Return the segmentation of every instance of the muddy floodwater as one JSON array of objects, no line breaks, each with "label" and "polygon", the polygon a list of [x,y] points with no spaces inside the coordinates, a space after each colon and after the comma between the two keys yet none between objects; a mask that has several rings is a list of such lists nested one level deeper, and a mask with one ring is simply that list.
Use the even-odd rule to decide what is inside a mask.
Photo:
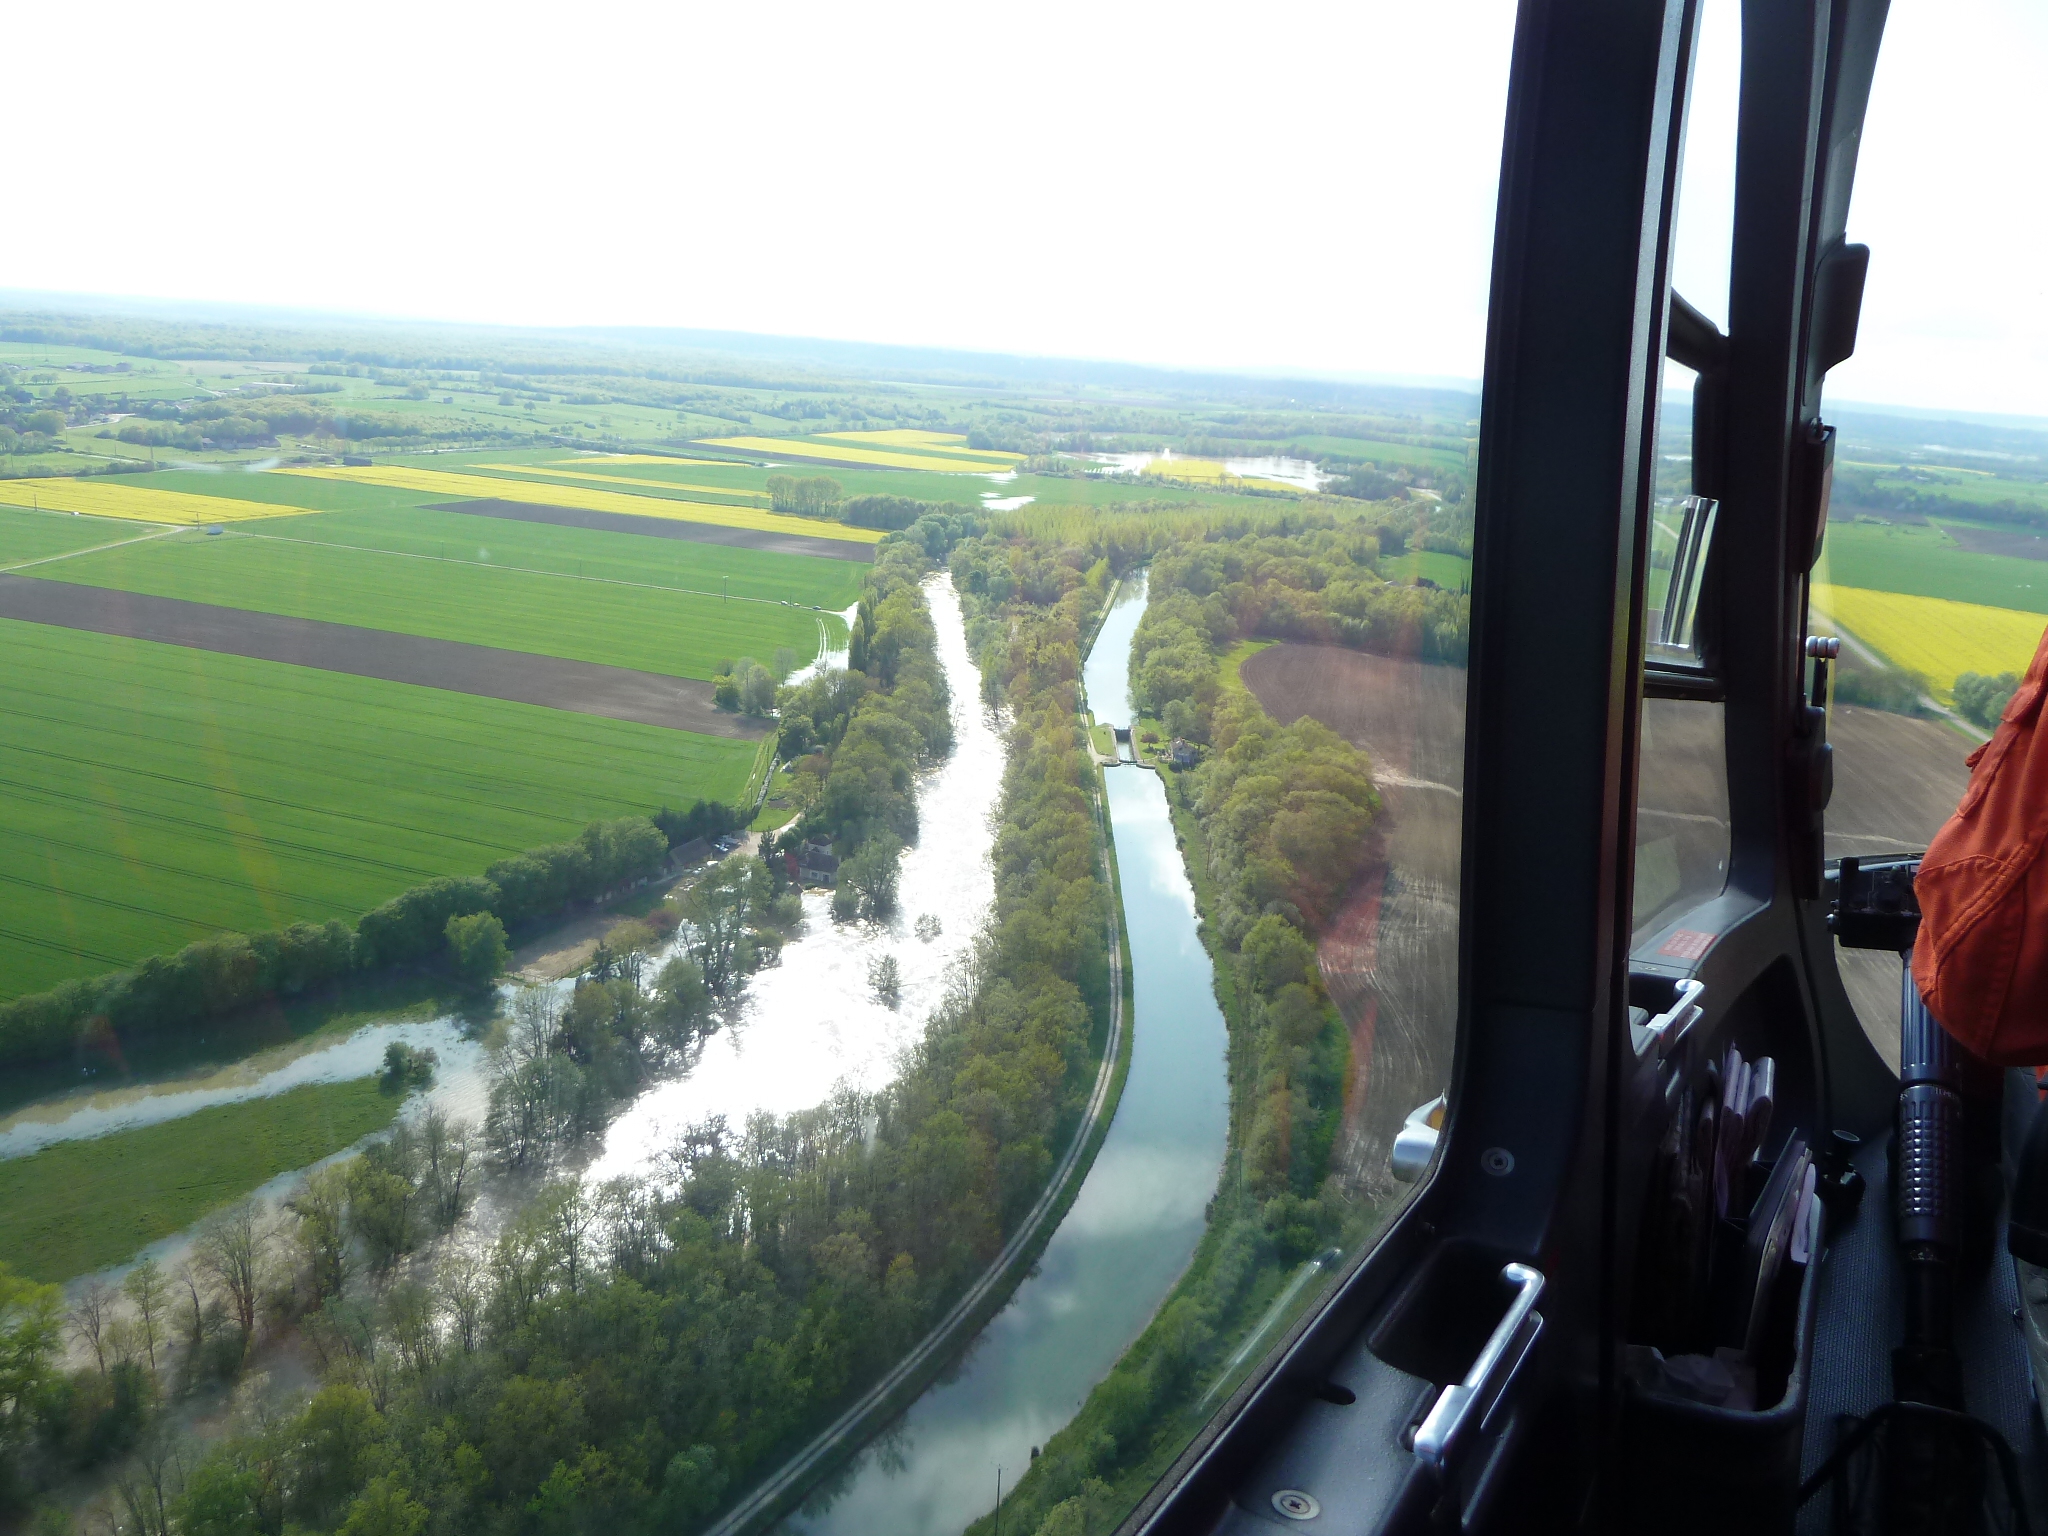
[{"label": "muddy floodwater", "polygon": [[[898,1054],[921,1036],[927,1015],[942,1001],[953,967],[982,924],[993,898],[992,819],[1005,762],[998,718],[981,700],[978,674],[968,654],[959,603],[947,576],[926,583],[949,687],[956,748],[948,758],[924,775],[918,791],[920,826],[917,844],[903,852],[897,913],[884,922],[838,923],[831,918],[829,892],[806,893],[804,935],[784,946],[779,963],[751,977],[743,997],[686,1075],[650,1087],[615,1119],[585,1177],[596,1180],[657,1171],[662,1156],[688,1127],[720,1115],[737,1131],[754,1111],[787,1114],[823,1103],[840,1083],[870,1091],[894,1079]],[[874,997],[868,967],[887,955],[898,960],[901,995],[893,1008]],[[925,915],[938,919],[938,935],[920,940],[915,925]]]},{"label": "muddy floodwater", "polygon": [[[1161,782],[1156,774],[1126,764],[1105,772],[1135,996],[1131,1065],[1112,1126],[1078,1195],[1029,1278],[975,1340],[955,1370],[923,1394],[875,1444],[780,1528],[820,1536],[951,1536],[995,1506],[998,1471],[1007,1487],[1027,1469],[1032,1452],[1065,1425],[1153,1315],[1193,1256],[1222,1165],[1227,1131],[1226,1033]],[[1143,578],[1124,587],[1091,652],[1085,672],[1088,701],[1098,719],[1120,725],[1132,720],[1126,680],[1131,641],[1146,599]]]}]

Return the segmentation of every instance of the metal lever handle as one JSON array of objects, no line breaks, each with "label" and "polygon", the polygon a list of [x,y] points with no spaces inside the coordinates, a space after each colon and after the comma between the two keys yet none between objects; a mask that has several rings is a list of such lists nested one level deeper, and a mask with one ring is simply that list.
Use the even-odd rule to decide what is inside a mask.
[{"label": "metal lever handle", "polygon": [[1526,1264],[1510,1263],[1502,1270],[1502,1278],[1516,1288],[1516,1295],[1462,1381],[1445,1387],[1414,1436],[1414,1450],[1419,1460],[1437,1472],[1443,1472],[1469,1423],[1477,1415],[1483,1423],[1515,1375],[1542,1328],[1542,1317],[1534,1310],[1546,1282],[1541,1273]]},{"label": "metal lever handle", "polygon": [[1702,999],[1706,990],[1705,984],[1695,979],[1679,982],[1675,999],[1668,1009],[1652,1018],[1643,1026],[1645,1047],[1653,1043],[1660,1057],[1668,1052],[1703,1014]]}]

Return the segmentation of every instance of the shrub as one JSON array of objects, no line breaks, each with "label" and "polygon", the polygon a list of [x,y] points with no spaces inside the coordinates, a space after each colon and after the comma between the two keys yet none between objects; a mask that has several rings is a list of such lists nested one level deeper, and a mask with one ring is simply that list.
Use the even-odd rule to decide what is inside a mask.
[{"label": "shrub", "polygon": [[1985,729],[1993,729],[2019,685],[2020,678],[2010,671],[1989,677],[1967,671],[1958,676],[1952,688],[1953,697],[1957,710],[1967,718]]},{"label": "shrub", "polygon": [[445,929],[451,966],[459,977],[477,987],[487,986],[506,969],[509,957],[504,926],[492,912],[483,911],[449,917]]}]

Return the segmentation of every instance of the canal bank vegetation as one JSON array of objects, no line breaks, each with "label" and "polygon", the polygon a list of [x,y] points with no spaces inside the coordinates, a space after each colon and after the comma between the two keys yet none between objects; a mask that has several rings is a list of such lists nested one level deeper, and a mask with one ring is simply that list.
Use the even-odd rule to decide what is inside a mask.
[{"label": "canal bank vegetation", "polygon": [[[1380,644],[1387,615],[1406,614],[1410,640],[1438,597],[1450,597],[1433,643],[1449,657],[1463,646],[1457,595],[1391,587],[1377,578],[1378,535],[1358,524],[1214,541],[1202,527],[1154,532],[1148,609],[1138,628],[1131,661],[1134,704],[1204,750],[1191,770],[1162,769],[1231,1040],[1229,1149],[1205,1234],[1189,1267],[1142,1334],[1006,1497],[1002,1518],[1008,1529],[1058,1536],[1110,1533],[1316,1293],[1316,1278],[1368,1236],[1380,1218],[1330,1177],[1332,1150],[1352,1072],[1348,1032],[1321,987],[1313,940],[1371,854],[1379,801],[1366,759],[1346,741],[1309,719],[1283,728],[1226,676],[1226,659],[1254,634]],[[1117,550],[1039,546],[1018,569],[1080,568]],[[994,1529],[993,1515],[969,1528],[979,1536]]]},{"label": "canal bank vegetation", "polygon": [[[318,1356],[322,1385],[301,1409],[248,1410],[212,1447],[178,1446],[159,1403],[188,1383],[175,1341],[101,1463],[118,1468],[115,1488],[153,1487],[153,1530],[201,1533],[256,1531],[548,1532],[600,1526],[687,1531],[704,1523],[909,1351],[1002,1250],[1082,1122],[1111,1015],[1108,915],[1077,704],[1077,620],[1101,599],[1099,583],[990,661],[1014,716],[995,835],[996,896],[991,918],[894,1083],[875,1093],[844,1091],[809,1112],[695,1126],[671,1150],[663,1176],[593,1188],[554,1179],[545,1126],[558,1114],[571,1141],[582,1109],[640,1050],[661,1051],[704,1017],[723,963],[739,976],[745,924],[723,952],[711,911],[688,913],[690,955],[647,978],[626,953],[598,962],[564,1002],[523,1001],[508,1027],[507,1072],[530,1080],[499,1096],[480,1138],[446,1126],[434,1157],[418,1133],[312,1178],[275,1230],[254,1235],[237,1283],[207,1292],[242,1351],[263,1330],[294,1326]],[[954,538],[930,526],[883,549],[866,595],[870,665],[850,708],[813,713],[811,750],[827,759],[802,834],[859,853],[917,831],[909,774],[949,741],[930,717],[946,707],[931,620],[918,581]],[[524,1168],[536,1191],[483,1252],[431,1242],[466,1196],[448,1172],[481,1157]],[[777,888],[772,860],[728,862],[737,907]],[[42,1479],[55,1474],[54,1430],[30,1425],[45,1449],[16,1462]],[[134,1305],[109,1302],[132,1331]]]}]

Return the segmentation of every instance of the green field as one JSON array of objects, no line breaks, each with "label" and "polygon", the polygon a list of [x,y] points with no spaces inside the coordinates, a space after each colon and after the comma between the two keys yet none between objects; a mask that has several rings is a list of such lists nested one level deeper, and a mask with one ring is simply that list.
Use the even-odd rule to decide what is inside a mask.
[{"label": "green field", "polygon": [[[625,478],[644,483],[651,494],[660,494],[664,486],[694,485],[715,487],[735,492],[764,492],[770,475],[819,475],[837,481],[847,497],[875,494],[907,496],[914,499],[978,505],[981,493],[995,488],[990,481],[979,475],[877,468],[851,469],[828,465],[785,467],[772,470],[748,464],[687,463],[610,465],[594,458],[585,467],[591,472],[615,478],[588,483],[631,493],[632,487],[615,483]],[[526,466],[501,456],[489,456],[470,464],[453,464],[447,457],[419,461],[422,467],[512,472]],[[519,455],[534,468],[573,474],[562,462],[572,456],[559,449],[549,453]],[[528,477],[536,483],[556,478],[553,473]]]},{"label": "green field", "polygon": [[478,873],[496,857],[570,835],[591,819],[636,814],[702,797],[739,800],[753,766],[757,745],[509,702],[35,624],[0,620],[0,997],[38,990],[68,976],[97,973],[217,931],[273,927],[302,919],[351,918],[426,877]]},{"label": "green field", "polygon": [[1900,593],[2037,613],[2048,613],[2048,561],[1965,550],[1936,527],[1920,524],[1832,521],[1827,525],[1822,560],[1815,570],[1815,580],[1839,586]]},{"label": "green field", "polygon": [[[1026,494],[1048,504],[1103,506],[1162,501],[1200,505],[1272,504],[1272,499],[1173,484],[1128,482],[1095,477],[1020,475],[1011,481],[993,482],[983,475],[884,468],[848,468],[825,464],[765,469],[750,466],[701,463],[607,465],[594,459],[588,469],[616,479],[587,482],[607,489],[632,491],[615,480],[628,479],[643,482],[656,494],[664,484],[720,487],[735,492],[764,490],[770,474],[820,475],[838,482],[847,497],[884,494],[978,508],[985,493],[1004,498]],[[463,464],[450,455],[418,460],[422,467],[515,473],[523,465],[498,454]],[[550,454],[520,454],[537,468],[563,469],[558,462],[569,455],[557,450]],[[543,483],[552,476],[531,475],[519,477]]]},{"label": "green field", "polygon": [[[156,472],[140,483],[150,487],[240,501],[307,508],[325,512],[358,512],[415,508],[451,499],[437,494],[351,482],[231,469],[213,473],[192,470]],[[5,482],[0,482],[0,499],[6,495]]]},{"label": "green field", "polygon": [[399,1097],[381,1092],[374,1077],[347,1082],[304,1086],[275,1096],[204,1109],[181,1119],[86,1140],[60,1143],[25,1157],[0,1161],[0,1261],[32,1279],[58,1282],[118,1264],[277,1176],[323,1159],[392,1122],[400,1106]]},{"label": "green field", "polygon": [[[308,542],[288,529],[278,538],[190,533],[122,546],[27,569],[32,576],[703,679],[720,659],[746,655],[767,659],[785,645],[807,663],[819,650],[820,623],[812,613],[774,603],[732,600],[607,578],[535,572],[474,562],[479,544],[466,544],[470,563]],[[497,531],[487,524],[472,537],[490,539]],[[667,554],[665,544],[648,552],[656,560]]]},{"label": "green field", "polygon": [[1449,448],[1344,437],[1298,434],[1271,449],[1275,454],[1311,455],[1328,454],[1351,460],[1378,464],[1436,468],[1463,471],[1466,467],[1465,452]]},{"label": "green field", "polygon": [[837,612],[854,604],[867,568],[863,562],[797,555],[680,540],[421,510],[323,514],[239,525],[221,538],[260,536],[625,581],[801,604]]},{"label": "green field", "polygon": [[131,538],[144,536],[160,530],[151,526],[109,519],[0,507],[0,569]]},{"label": "green field", "polygon": [[1435,582],[1439,587],[1452,591],[1459,591],[1470,585],[1472,562],[1461,556],[1433,551],[1410,550],[1397,557],[1383,559],[1380,563],[1381,572],[1390,582],[1411,583],[1419,576]]}]

